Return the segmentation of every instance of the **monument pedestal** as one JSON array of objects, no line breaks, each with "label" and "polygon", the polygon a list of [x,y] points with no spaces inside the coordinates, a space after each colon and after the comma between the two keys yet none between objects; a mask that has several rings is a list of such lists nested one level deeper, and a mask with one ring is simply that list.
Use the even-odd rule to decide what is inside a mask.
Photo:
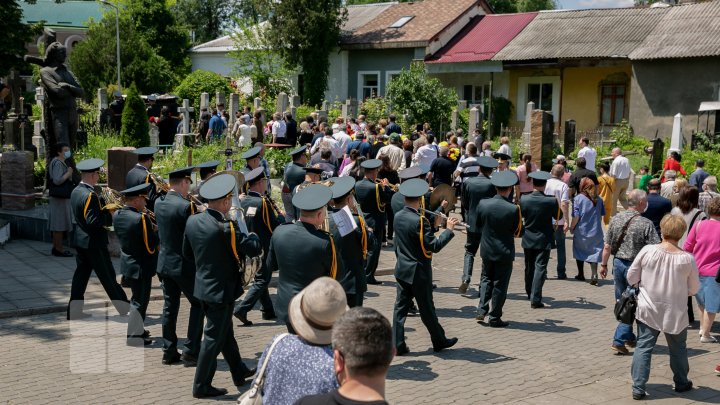
[{"label": "monument pedestal", "polygon": [[108,186],[115,190],[120,191],[125,189],[125,178],[129,170],[133,168],[138,161],[138,155],[133,152],[135,148],[129,147],[115,147],[107,150],[108,160],[107,164],[108,170],[107,176],[108,178]]},{"label": "monument pedestal", "polygon": [[4,152],[0,161],[0,175],[2,187],[0,192],[3,210],[25,210],[34,207],[35,203],[33,175],[33,166],[34,164],[33,153],[25,151],[19,151],[15,152]]}]

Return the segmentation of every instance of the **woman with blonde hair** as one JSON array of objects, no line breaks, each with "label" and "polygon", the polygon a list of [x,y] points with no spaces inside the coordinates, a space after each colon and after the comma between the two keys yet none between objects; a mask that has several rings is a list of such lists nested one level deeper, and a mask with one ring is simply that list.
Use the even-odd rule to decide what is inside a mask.
[{"label": "woman with blonde hair", "polygon": [[628,284],[638,286],[636,318],[638,335],[631,368],[633,400],[642,400],[646,395],[645,388],[649,378],[652,352],[656,344],[660,332],[664,333],[670,357],[670,363],[676,392],[687,392],[694,386],[688,378],[689,368],[686,343],[689,318],[686,309],[687,297],[697,294],[700,285],[696,263],[692,255],[683,251],[678,245],[678,241],[686,232],[686,224],[682,216],[669,214],[662,219],[660,225],[662,237],[662,243],[654,245],[647,245],[639,252],[628,271],[627,278]]},{"label": "woman with blonde hair", "polygon": [[512,154],[511,149],[509,145],[509,138],[506,136],[500,137],[500,141],[501,145],[497,152],[505,154],[509,156],[512,161]]},{"label": "woman with blonde hair", "polygon": [[584,263],[589,262],[591,269],[591,285],[597,285],[598,276],[597,267],[601,260],[604,246],[603,233],[601,222],[602,218],[605,214],[604,202],[596,195],[594,182],[590,178],[584,177],[580,183],[580,191],[573,200],[573,208],[570,232],[574,234],[573,241],[573,255],[576,260],[579,274],[574,278],[585,282],[584,269]]}]

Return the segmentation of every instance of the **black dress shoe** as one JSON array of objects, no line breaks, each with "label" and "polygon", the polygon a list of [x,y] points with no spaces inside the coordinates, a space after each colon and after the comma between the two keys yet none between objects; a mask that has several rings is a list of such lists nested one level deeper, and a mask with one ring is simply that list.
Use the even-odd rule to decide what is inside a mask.
[{"label": "black dress shoe", "polygon": [[[235,386],[239,388],[240,387],[246,384],[247,382],[252,381],[252,377],[256,374],[257,370],[256,368],[250,368],[252,369],[247,369],[241,376],[241,378],[237,379],[233,377],[233,382]],[[246,379],[250,378],[250,380]]]},{"label": "black dress shoe", "polygon": [[261,311],[262,313],[262,319],[265,320],[273,320],[278,318],[274,312],[267,312]]},{"label": "black dress shoe", "polygon": [[432,289],[437,289],[437,284],[433,283],[432,285]]},{"label": "black dress shoe", "polygon": [[544,303],[540,302],[538,303],[531,303],[531,308],[536,309],[543,308],[545,307]]},{"label": "black dress shoe", "polygon": [[143,334],[141,336],[144,338],[149,338],[151,335],[149,330],[144,330]]},{"label": "black dress shoe", "polygon": [[408,314],[411,315],[416,315],[419,313],[418,309],[414,303],[414,301],[411,305],[410,309],[408,310]]},{"label": "black dress shoe", "polygon": [[196,398],[207,398],[221,396],[225,395],[229,392],[226,389],[222,388],[216,388],[211,386],[207,391],[203,393],[199,393],[193,392],[193,397]]},{"label": "black dress shoe", "polygon": [[234,313],[233,316],[237,318],[242,324],[242,326],[251,326],[253,323],[247,319],[247,314],[238,313]]},{"label": "black dress shoe", "polygon": [[151,345],[153,343],[152,339],[145,338],[141,336],[128,336],[126,343],[127,346],[136,347],[142,347]]},{"label": "black dress shoe", "polygon": [[674,387],[674,390],[679,393],[690,391],[693,387],[693,385],[692,381],[689,381],[688,384],[679,387],[677,386]]},{"label": "black dress shoe", "polygon": [[197,359],[195,356],[185,353],[181,354],[181,359],[184,365],[184,367],[195,367],[197,364]]},{"label": "black dress shoe", "polygon": [[565,280],[567,279],[567,275],[563,275],[561,276],[557,276],[557,279],[560,280]]},{"label": "black dress shoe", "polygon": [[382,285],[382,282],[378,280],[373,277],[367,279],[367,284],[374,285]]},{"label": "black dress shoe", "polygon": [[645,398],[646,396],[646,392],[638,393],[633,392],[632,395],[633,400],[641,400]]},{"label": "black dress shoe", "polygon": [[505,321],[499,320],[495,321],[491,321],[487,324],[491,327],[496,328],[503,328],[509,326],[509,323]]},{"label": "black dress shoe", "polygon": [[73,254],[70,252],[66,250],[64,251],[60,251],[53,248],[52,248],[51,252],[52,256],[61,257],[73,257]]},{"label": "black dress shoe", "polygon": [[167,365],[175,364],[176,363],[180,362],[181,358],[180,354],[176,351],[172,351],[163,355],[162,362],[162,364]]},{"label": "black dress shoe", "polygon": [[408,346],[404,344],[403,345],[397,348],[396,349],[396,356],[402,356],[409,353],[410,352]]},{"label": "black dress shoe", "polygon": [[446,341],[445,342],[438,346],[433,346],[433,351],[435,352],[439,352],[445,349],[449,348],[453,346],[458,342],[458,338],[449,338],[451,339],[446,339]]}]

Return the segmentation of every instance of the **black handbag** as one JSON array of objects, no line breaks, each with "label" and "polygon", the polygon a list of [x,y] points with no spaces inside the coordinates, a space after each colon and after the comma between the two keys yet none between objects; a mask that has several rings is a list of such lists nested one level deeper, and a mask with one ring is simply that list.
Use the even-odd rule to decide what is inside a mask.
[{"label": "black handbag", "polygon": [[632,325],[634,321],[637,308],[637,296],[639,293],[639,288],[635,286],[629,286],[622,294],[620,298],[616,303],[614,309],[616,320],[625,324]]},{"label": "black handbag", "polygon": [[[71,176],[63,183],[57,186],[52,180],[50,173],[50,167],[46,171],[46,182],[49,194],[50,197],[69,199],[73,190],[77,184],[72,180],[73,176]],[[57,161],[64,165],[67,167],[63,162]]]}]

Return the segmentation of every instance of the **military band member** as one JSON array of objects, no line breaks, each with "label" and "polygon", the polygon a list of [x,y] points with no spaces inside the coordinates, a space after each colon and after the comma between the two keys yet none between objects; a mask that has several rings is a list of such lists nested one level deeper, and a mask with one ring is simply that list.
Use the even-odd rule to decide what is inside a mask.
[{"label": "military band member", "polygon": [[343,236],[340,231],[332,216],[329,216],[330,229],[337,244],[337,248],[340,253],[345,271],[345,275],[340,281],[347,295],[347,302],[349,307],[362,306],[364,293],[367,289],[364,268],[367,257],[369,241],[371,237],[364,218],[357,209],[354,199],[353,190],[355,186],[355,180],[350,177],[337,177],[328,179],[334,183],[331,187],[333,194],[332,206],[329,210],[329,214],[343,210],[346,206],[351,212],[356,228],[352,231]]},{"label": "military band member", "polygon": [[152,181],[150,173],[154,160],[154,154],[158,152],[158,148],[154,147],[143,147],[135,150],[134,153],[138,155],[138,163],[126,174],[125,185],[126,189],[142,184],[151,184],[148,194],[148,202],[147,207],[150,211],[154,211],[154,204],[159,195],[159,193],[154,182]]},{"label": "military band member", "polygon": [[218,160],[213,160],[204,162],[194,167],[199,169],[200,180],[195,188],[193,189],[192,194],[199,198],[203,203],[205,203],[199,195],[199,190],[203,183],[211,176],[216,173],[218,166],[222,163]]},{"label": "military band member", "polygon": [[464,210],[467,224],[471,226],[467,230],[467,237],[465,247],[465,252],[463,269],[463,273],[460,286],[458,290],[460,294],[465,294],[470,284],[474,263],[475,256],[479,247],[481,238],[480,228],[478,225],[477,207],[480,201],[485,199],[494,197],[496,194],[495,186],[492,185],[490,177],[494,169],[498,166],[498,161],[488,156],[482,156],[477,158],[480,170],[480,174],[475,177],[466,178],[463,182],[461,192],[461,200]]},{"label": "military band member", "polygon": [[299,292],[317,278],[327,276],[340,281],[344,276],[344,272],[336,244],[330,234],[322,229],[326,216],[326,207],[333,195],[329,187],[319,184],[312,184],[297,192],[293,198],[293,204],[301,214],[296,222],[278,227],[272,235],[267,260],[267,266],[272,271],[279,271],[278,286],[275,309],[278,318],[288,326],[288,330],[292,331],[287,317],[289,301]]},{"label": "military band member", "polygon": [[[187,219],[192,215],[197,213],[198,208],[186,198],[192,183],[190,176],[194,167],[189,167],[169,172],[169,192],[163,197],[157,200],[155,208],[155,215],[158,227],[159,238],[162,242],[158,260],[157,273],[162,279],[162,285],[164,300],[162,322],[163,352],[162,364],[173,364],[182,360],[186,366],[192,366],[196,364],[202,338],[203,320],[203,312],[200,301],[193,295],[195,280],[195,263],[183,257],[182,246]],[[183,354],[179,355],[177,349],[178,338],[176,332],[181,292],[190,304],[187,337]]]},{"label": "military band member", "polygon": [[233,302],[243,293],[239,264],[244,255],[255,256],[261,254],[261,244],[256,234],[242,234],[236,221],[225,219],[231,207],[236,180],[233,175],[225,174],[210,178],[200,189],[200,195],[208,200],[208,207],[204,212],[190,217],[187,222],[183,244],[183,255],[194,262],[196,267],[194,295],[201,302],[206,320],[193,386],[193,396],[197,398],[218,396],[226,394],[227,390],[213,387],[211,383],[217,367],[217,356],[221,352],[231,372],[234,384],[239,387],[244,384],[246,378],[255,374],[255,369],[249,369],[242,361],[232,327]]},{"label": "military band member", "polygon": [[291,222],[297,219],[296,216],[295,210],[292,204],[292,197],[295,192],[295,188],[304,181],[305,173],[302,169],[306,166],[307,162],[306,146],[302,146],[290,152],[292,160],[285,168],[281,194],[282,200],[285,210],[285,217],[286,221]]},{"label": "military band member", "polygon": [[[261,148],[256,146],[249,149],[243,153],[242,152],[241,158],[246,160],[246,165],[241,171],[245,176],[254,169],[260,167],[260,156]],[[249,185],[246,181],[243,193],[247,194]]]},{"label": "military band member", "polygon": [[121,272],[131,289],[132,293],[127,331],[127,345],[132,346],[147,346],[153,342],[149,337],[149,332],[144,329],[144,323],[147,307],[149,303],[152,279],[156,272],[159,240],[156,231],[156,226],[149,215],[145,213],[147,193],[150,188],[150,184],[141,184],[119,192],[124,196],[124,206],[116,213],[113,223],[115,231],[121,246]]},{"label": "military band member", "polygon": [[375,183],[378,174],[378,170],[382,163],[379,159],[372,159],[361,162],[361,168],[364,168],[365,177],[356,183],[355,189],[355,193],[362,210],[366,218],[368,227],[372,229],[376,241],[369,252],[365,270],[368,284],[378,285],[383,283],[375,279],[375,273],[378,265],[381,248],[381,242],[385,233],[386,219],[385,209],[386,205],[391,203],[392,193],[388,186],[387,178],[383,180],[382,184]]},{"label": "military band member", "polygon": [[525,262],[525,287],[527,295],[531,302],[531,308],[543,308],[542,297],[542,290],[547,274],[547,267],[550,255],[550,250],[555,247],[553,220],[560,220],[562,216],[557,200],[554,196],[545,196],[544,191],[547,180],[551,177],[550,173],[542,171],[529,173],[528,177],[532,179],[534,189],[532,193],[523,196],[520,202],[520,206],[524,220],[524,233],[522,237],[522,246],[524,250]]},{"label": "military band member", "polygon": [[77,226],[75,233],[75,241],[77,248],[76,262],[77,266],[73,276],[71,288],[70,301],[67,312],[67,320],[74,320],[91,316],[83,312],[83,306],[84,296],[91,273],[94,270],[105,291],[118,312],[122,315],[128,313],[128,301],[126,293],[116,280],[116,274],[112,264],[107,246],[108,240],[106,227],[112,224],[111,212],[102,208],[101,200],[94,190],[99,178],[99,172],[104,163],[102,159],[88,159],[78,163],[76,167],[81,173],[81,183],[71,192],[71,206],[74,219]]},{"label": "military band member", "polygon": [[[447,220],[447,229],[436,238],[429,223],[419,212],[421,198],[428,190],[428,184],[424,180],[412,179],[401,184],[399,191],[405,198],[405,207],[395,215],[395,252],[396,258],[395,277],[397,281],[397,296],[394,308],[393,327],[397,356],[407,354],[409,349],[405,342],[404,325],[413,298],[416,299],[422,321],[430,334],[435,352],[451,347],[457,343],[457,338],[448,339],[437,318],[432,295],[432,254],[440,251],[454,236],[452,231],[458,222],[455,217]],[[442,219],[438,215],[437,222]]]},{"label": "military band member", "polygon": [[267,268],[266,261],[269,250],[271,236],[276,228],[285,222],[283,216],[276,212],[266,196],[266,190],[267,180],[262,167],[257,167],[248,173],[245,178],[246,184],[249,184],[249,190],[245,198],[239,201],[244,212],[248,230],[258,235],[263,251],[262,261],[259,269],[255,275],[253,283],[248,290],[243,300],[235,305],[234,314],[244,325],[249,326],[253,323],[247,319],[247,314],[255,305],[259,299],[261,305],[262,319],[267,320],[275,319],[276,317],[272,301],[268,289],[273,273]]},{"label": "military band member", "polygon": [[503,306],[505,302],[515,254],[514,238],[521,224],[520,208],[507,200],[511,195],[514,187],[519,180],[513,171],[503,171],[494,173],[491,180],[496,189],[497,194],[491,198],[481,200],[477,207],[477,220],[478,228],[481,234],[480,247],[482,262],[480,301],[478,307],[476,319],[482,323],[485,317],[489,314],[489,327],[505,327],[510,325],[501,319]]}]

